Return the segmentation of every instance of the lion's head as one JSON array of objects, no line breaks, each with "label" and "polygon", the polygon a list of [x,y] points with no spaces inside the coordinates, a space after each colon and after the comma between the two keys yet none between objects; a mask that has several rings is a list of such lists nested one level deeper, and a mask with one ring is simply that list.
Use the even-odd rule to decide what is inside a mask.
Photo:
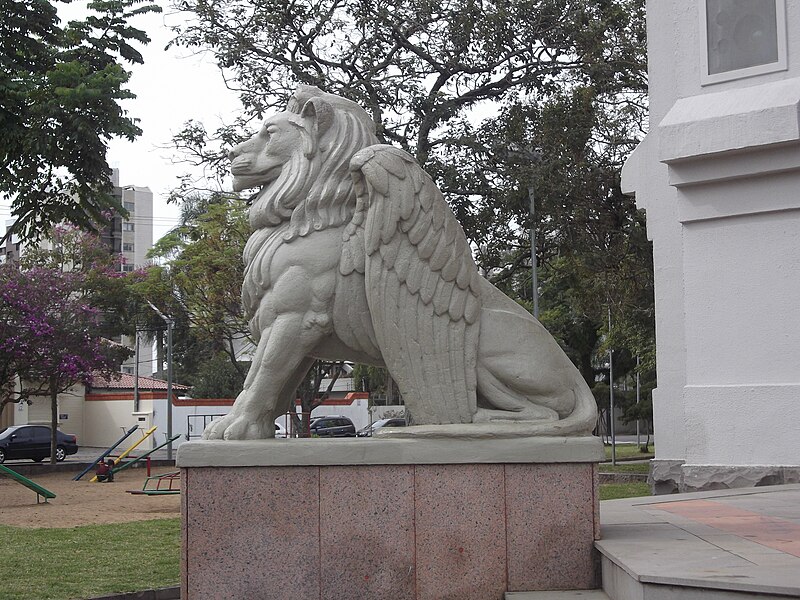
[{"label": "lion's head", "polygon": [[351,157],[360,149],[378,143],[373,122],[365,111],[355,103],[340,97],[325,93],[315,87],[300,85],[284,111],[268,118],[259,132],[229,152],[235,191],[262,186],[250,210],[250,223],[254,230],[289,223],[283,238],[288,241],[328,227],[341,225],[351,218],[355,205],[355,196],[348,168]]}]

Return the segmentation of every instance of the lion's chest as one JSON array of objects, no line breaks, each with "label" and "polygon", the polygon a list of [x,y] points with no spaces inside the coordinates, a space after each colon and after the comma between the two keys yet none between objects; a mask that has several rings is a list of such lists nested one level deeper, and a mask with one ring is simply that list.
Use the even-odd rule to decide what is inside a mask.
[{"label": "lion's chest", "polygon": [[288,241],[284,239],[285,227],[257,230],[248,241],[244,252],[245,270],[242,294],[243,306],[248,317],[252,317],[265,300],[276,302],[275,295],[285,296],[290,293],[295,298],[283,298],[289,302],[295,302],[299,307],[307,300],[312,302],[318,310],[332,302],[335,289],[335,280],[341,253],[341,234],[334,229],[314,233]]},{"label": "lion's chest", "polygon": [[362,274],[355,272],[341,276],[340,267],[343,241],[341,228],[332,228],[289,241],[283,239],[283,230],[268,232],[260,230],[253,234],[245,250],[245,274],[242,291],[243,308],[255,336],[266,328],[282,313],[299,311],[331,319],[333,337],[325,344],[335,344],[348,356],[354,350],[359,359],[379,357]]}]

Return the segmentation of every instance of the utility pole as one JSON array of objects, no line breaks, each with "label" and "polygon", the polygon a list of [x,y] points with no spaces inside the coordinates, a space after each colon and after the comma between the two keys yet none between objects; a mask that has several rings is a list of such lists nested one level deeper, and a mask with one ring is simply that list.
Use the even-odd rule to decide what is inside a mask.
[{"label": "utility pole", "polygon": [[539,315],[538,274],[536,248],[536,238],[535,221],[534,217],[535,213],[535,192],[533,182],[531,181],[528,188],[528,192],[530,205],[530,215],[531,223],[530,228],[531,250],[532,280],[533,315],[538,321]]},{"label": "utility pole", "polygon": [[134,412],[139,412],[140,408],[139,376],[140,350],[140,331],[137,325],[135,336],[135,354],[134,377]]},{"label": "utility pole", "polygon": [[154,305],[148,301],[149,306],[165,321],[167,328],[167,440],[169,440],[167,447],[167,460],[172,460],[173,456],[172,427],[173,406],[172,397],[172,331],[174,323],[173,319],[166,316]]},{"label": "utility pole", "polygon": [[[612,465],[616,465],[615,431],[615,413],[614,390],[613,386],[614,382],[613,373],[613,351],[609,344],[608,356],[609,360],[609,388],[610,410],[610,424],[611,446],[611,451]],[[608,309],[608,325],[609,337],[611,333],[611,316],[610,303]]]},{"label": "utility pole", "polygon": [[[636,361],[636,399],[637,409],[640,402],[640,373],[639,369],[640,365],[640,358],[637,354]],[[637,417],[636,426],[637,444],[637,448],[641,448],[640,439],[640,419]]]}]

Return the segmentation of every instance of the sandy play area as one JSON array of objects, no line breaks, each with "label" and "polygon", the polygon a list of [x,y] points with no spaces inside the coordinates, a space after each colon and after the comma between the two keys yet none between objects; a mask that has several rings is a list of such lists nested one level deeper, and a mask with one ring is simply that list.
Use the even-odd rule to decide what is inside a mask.
[{"label": "sandy play area", "polygon": [[[29,476],[31,480],[56,494],[56,498],[44,503],[36,504],[36,493],[4,475],[0,474],[0,524],[22,527],[70,527],[89,524],[103,524],[163,518],[180,517],[180,495],[145,496],[129,494],[126,490],[141,490],[146,477],[145,469],[128,469],[116,475],[114,483],[91,483],[92,472],[79,481],[72,481],[75,471]],[[169,469],[154,469],[153,474],[159,474]]]}]

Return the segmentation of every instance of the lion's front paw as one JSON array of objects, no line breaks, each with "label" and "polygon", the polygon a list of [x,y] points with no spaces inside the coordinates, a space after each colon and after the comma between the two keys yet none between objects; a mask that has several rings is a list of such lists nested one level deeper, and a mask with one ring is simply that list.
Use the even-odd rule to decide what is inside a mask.
[{"label": "lion's front paw", "polygon": [[274,426],[270,428],[269,423],[254,421],[242,415],[231,413],[220,419],[213,421],[206,429],[203,434],[203,439],[248,440],[274,438]]}]

